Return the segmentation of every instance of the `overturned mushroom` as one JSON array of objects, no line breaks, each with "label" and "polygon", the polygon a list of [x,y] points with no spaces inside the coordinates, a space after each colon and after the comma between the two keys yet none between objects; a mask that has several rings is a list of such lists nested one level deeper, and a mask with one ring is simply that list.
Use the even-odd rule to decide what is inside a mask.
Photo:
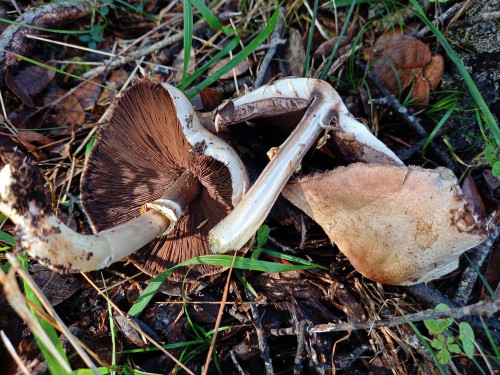
[{"label": "overturned mushroom", "polygon": [[[17,225],[18,244],[33,256],[45,261],[54,268],[87,271],[102,268],[141,249],[133,258],[134,263],[145,272],[153,275],[183,260],[209,252],[205,239],[208,231],[240,201],[249,184],[244,166],[231,148],[202,127],[189,102],[180,91],[171,86],[147,78],[132,86],[116,104],[111,116],[92,152],[82,180],[81,193],[84,207],[97,234],[89,236],[81,235],[70,230],[49,212],[36,188],[40,189],[41,183],[31,184],[28,164],[15,158],[2,169],[0,176],[0,210],[9,216]],[[144,204],[152,209],[141,216],[141,209]],[[197,269],[203,273],[209,269],[204,267]]]},{"label": "overturned mushroom", "polygon": [[457,268],[460,254],[484,241],[489,233],[487,220],[481,220],[473,211],[473,206],[465,200],[452,172],[446,169],[434,170],[410,167],[355,163],[348,166],[302,178],[287,185],[282,192],[285,197],[317,222],[330,238],[346,256],[357,271],[373,281],[396,285],[408,285],[428,281],[442,276]]},{"label": "overturned mushroom", "polygon": [[230,101],[218,110],[215,118],[216,128],[260,117],[268,117],[305,111],[297,127],[279,149],[258,179],[235,209],[211,231],[209,238],[211,250],[218,253],[241,248],[251,237],[263,222],[290,176],[322,131],[338,127],[341,132],[350,137],[352,142],[356,142],[361,153],[372,153],[390,163],[401,164],[397,156],[373,135],[369,131],[364,125],[356,121],[349,113],[338,94],[329,84],[322,80],[302,78],[290,78],[281,80],[258,89],[234,101]]}]

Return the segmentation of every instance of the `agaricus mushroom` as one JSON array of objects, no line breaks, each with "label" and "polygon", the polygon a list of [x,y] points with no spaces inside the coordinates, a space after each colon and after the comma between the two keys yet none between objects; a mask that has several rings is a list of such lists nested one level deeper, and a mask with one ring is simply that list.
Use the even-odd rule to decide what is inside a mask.
[{"label": "agaricus mushroom", "polygon": [[358,146],[361,154],[371,154],[373,159],[379,157],[388,163],[402,164],[395,154],[374,136],[365,126],[354,119],[349,113],[337,92],[326,81],[304,78],[291,78],[282,80],[260,88],[222,106],[216,113],[215,124],[217,128],[259,117],[268,117],[306,111],[296,128],[282,145],[255,183],[235,209],[212,230],[209,237],[210,246],[213,252],[220,253],[242,248],[257,230],[267,216],[283,187],[306,153],[324,130],[337,129]]},{"label": "agaricus mushroom", "polygon": [[349,260],[356,270],[369,279],[386,284],[407,285],[429,281],[442,276],[456,269],[460,254],[484,241],[488,235],[489,227],[488,221],[480,219],[473,211],[473,206],[465,200],[452,172],[446,169],[434,170],[411,167],[356,163],[348,166],[304,177],[290,183],[283,189],[283,195],[318,223]]},{"label": "agaricus mushroom", "polygon": [[[15,159],[0,171],[0,209],[16,223],[18,244],[33,256],[43,260],[53,267],[71,271],[87,271],[103,268],[141,249],[132,259],[139,268],[152,275],[193,256],[210,253],[205,238],[211,228],[236,206],[247,189],[248,181],[245,168],[233,149],[202,127],[187,98],[175,87],[144,78],[128,89],[118,101],[91,154],[81,184],[82,201],[96,235],[86,235],[76,233],[68,228],[49,212],[36,188],[40,189],[41,181],[31,185],[28,165]],[[202,265],[198,272],[217,272]],[[143,204],[152,209],[141,215]]]}]

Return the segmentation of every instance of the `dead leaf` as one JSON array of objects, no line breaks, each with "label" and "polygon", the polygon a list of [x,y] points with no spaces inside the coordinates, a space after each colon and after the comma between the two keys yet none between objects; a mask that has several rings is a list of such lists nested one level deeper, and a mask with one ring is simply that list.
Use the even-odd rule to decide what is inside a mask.
[{"label": "dead leaf", "polygon": [[[237,77],[248,71],[249,66],[247,58],[240,63],[233,69],[226,73],[221,76],[220,79],[233,79],[234,75]],[[231,61],[231,58],[226,58],[219,61],[210,68],[208,74],[211,75],[215,74],[216,72]]]},{"label": "dead leaf", "polygon": [[432,91],[436,88],[440,81],[444,71],[444,62],[443,57],[439,54],[435,54],[437,55],[432,56],[431,61],[424,68],[422,74],[427,80],[429,84],[430,91]]},{"label": "dead leaf", "polygon": [[95,105],[96,101],[100,96],[103,88],[95,84],[96,83],[100,83],[102,82],[101,78],[97,77],[91,80],[91,81],[95,83],[88,82],[86,83],[80,88],[73,93],[73,94],[79,102],[83,109],[91,111]]},{"label": "dead leaf", "polygon": [[[64,127],[69,126],[82,125],[85,121],[85,114],[82,107],[74,95],[69,95],[54,105],[55,114],[51,116],[52,120],[59,126]],[[45,98],[45,104],[47,105],[54,102],[58,98],[66,93],[66,91],[59,89],[55,89],[48,94]]]},{"label": "dead leaf", "polygon": [[42,67],[34,65],[20,71],[19,74],[13,77],[9,70],[7,71],[6,78],[6,84],[14,93],[17,96],[21,99],[24,104],[31,107],[35,106],[32,101],[31,96],[35,95],[42,91],[55,76],[55,71]]},{"label": "dead leaf", "polygon": [[301,33],[295,28],[290,28],[289,33],[288,42],[285,48],[284,57],[285,62],[285,66],[288,72],[292,76],[302,76],[303,64],[305,60],[305,51]]},{"label": "dead leaf", "polygon": [[423,103],[427,103],[429,99],[426,94],[436,88],[441,79],[444,68],[444,64],[442,56],[438,55],[432,56],[428,45],[412,36],[399,34],[393,34],[380,37],[372,48],[366,48],[363,52],[363,57],[366,61],[371,62],[371,71],[381,80],[384,85],[391,93],[396,94],[408,88],[413,84],[414,88],[411,96],[412,98],[421,97],[416,102]]},{"label": "dead leaf", "polygon": [[[184,61],[184,49],[182,49],[174,60],[173,64],[174,72],[174,80],[178,83],[182,82],[183,75]],[[194,73],[196,64],[194,49],[191,49],[186,74],[188,75]]]},{"label": "dead leaf", "polygon": [[[117,90],[121,88],[124,84],[128,78],[128,73],[123,69],[120,69],[113,71],[110,77],[106,82],[108,87]],[[114,99],[116,95],[115,91],[107,89],[102,91],[102,92],[97,102],[97,105],[106,106],[110,104]]]},{"label": "dead leaf", "polygon": [[52,306],[57,305],[71,296],[80,288],[81,282],[75,277],[69,274],[63,274],[48,270],[43,270],[34,272],[33,279],[40,288],[48,299]]},{"label": "dead leaf", "polygon": [[[313,55],[313,59],[320,61],[324,58],[329,58],[338,40],[338,37],[334,37],[322,43],[316,50]],[[344,46],[348,45],[350,41],[350,37],[342,36],[336,55],[338,58],[340,52]]]},{"label": "dead leaf", "polygon": [[204,111],[211,111],[218,107],[223,101],[224,99],[224,95],[218,91],[214,89],[210,88],[206,88],[200,92],[200,97],[203,107]]},{"label": "dead leaf", "polygon": [[38,132],[29,130],[22,130],[17,133],[17,136],[20,142],[26,147],[32,151],[36,150],[39,146],[34,145],[35,142],[41,145],[46,145],[54,143],[54,141]]}]

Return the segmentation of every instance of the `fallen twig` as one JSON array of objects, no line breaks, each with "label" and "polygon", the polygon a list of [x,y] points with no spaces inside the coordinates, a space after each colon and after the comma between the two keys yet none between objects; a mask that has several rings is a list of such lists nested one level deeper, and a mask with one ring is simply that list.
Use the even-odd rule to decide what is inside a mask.
[{"label": "fallen twig", "polygon": [[[493,12],[485,13],[481,14],[476,17],[472,17],[467,19],[454,21],[449,26],[450,29],[455,29],[465,27],[470,27],[478,23],[483,22],[489,20],[495,20],[499,18],[500,18],[500,11],[495,11]],[[457,4],[455,5],[459,5],[461,4]]]},{"label": "fallen twig", "polygon": [[[438,17],[437,19],[438,23],[442,24],[444,21],[451,17],[455,15],[458,10],[462,7],[462,3],[457,3],[452,6]],[[426,26],[419,31],[418,30],[417,37],[421,38],[425,36],[426,34],[430,32],[430,28]],[[454,24],[455,23],[451,23],[450,26]]]},{"label": "fallen twig", "polygon": [[[358,322],[351,322],[331,323],[318,325],[308,328],[308,334],[356,330],[363,329],[369,329],[385,327],[393,327],[411,322],[415,322],[432,319],[436,319],[453,318],[457,319],[472,315],[478,315],[482,314],[490,316],[500,311],[500,300],[490,302],[482,301],[472,305],[441,311],[424,311],[413,314],[401,316],[385,320],[377,320]],[[287,329],[272,329],[271,334],[279,336],[284,335],[294,335],[298,334],[297,328]]]},{"label": "fallen twig", "polygon": [[[151,54],[166,47],[182,40],[185,35],[181,32],[178,33],[151,45],[144,47],[124,56],[120,56],[114,60],[110,60],[105,63],[105,65],[95,68],[81,75],[81,77],[89,80],[110,70],[115,69],[140,58]],[[193,27],[193,33],[194,33],[208,26],[205,20],[197,23]],[[231,12],[227,12],[219,15],[218,19],[222,21],[240,13]]]},{"label": "fallen twig", "polygon": [[280,6],[280,15],[278,19],[278,22],[271,36],[271,40],[270,45],[271,46],[262,60],[259,69],[254,85],[256,89],[261,86],[263,82],[265,74],[272,59],[278,47],[282,32],[285,17],[285,8]]},{"label": "fallen twig", "polygon": [[[30,41],[26,37],[27,34],[37,35],[45,32],[39,28],[48,28],[70,23],[89,14],[92,8],[89,4],[81,1],[67,1],[65,2],[52,2],[42,6],[31,8],[15,20],[16,24],[11,24],[5,29],[0,38],[0,83],[3,83],[5,74],[7,69],[17,66],[19,60],[16,55],[27,55],[35,45],[34,41]],[[100,2],[92,4],[99,7]]]},{"label": "fallen twig", "polygon": [[[467,267],[463,273],[455,294],[453,300],[458,306],[465,306],[472,292],[474,286],[478,277],[478,272],[472,267]],[[473,255],[471,255],[472,261],[479,269],[482,265],[499,235],[500,230],[497,226],[487,240],[469,252]]]},{"label": "fallen twig", "polygon": [[298,345],[297,348],[296,356],[294,362],[294,375],[299,375],[302,373],[303,365],[302,363],[303,359],[304,347],[305,343],[306,321],[301,319],[298,329],[299,330],[297,338]]},{"label": "fallen twig", "polygon": [[[270,353],[264,333],[261,320],[259,314],[257,305],[252,303],[250,306],[251,311],[254,325],[255,325],[258,341],[258,345],[261,352],[261,358],[263,359],[266,372],[267,375],[274,375],[274,371],[272,363],[272,359],[270,357]],[[246,290],[247,297],[250,301],[254,300],[253,296]]]},{"label": "fallen twig", "polygon": [[[384,97],[377,99],[372,99],[371,103],[388,106],[394,109],[398,113],[400,114],[403,119],[419,136],[427,138],[429,134],[420,123],[419,119],[411,114],[409,110],[401,104],[395,95],[391,94],[379,79],[371,72],[367,69],[366,65],[358,61],[358,65],[365,70],[367,76],[375,85]],[[448,156],[447,152],[442,150],[432,139],[429,144],[429,146],[433,145],[432,149],[444,164],[448,168],[453,170],[455,168],[455,164],[452,159]]]}]

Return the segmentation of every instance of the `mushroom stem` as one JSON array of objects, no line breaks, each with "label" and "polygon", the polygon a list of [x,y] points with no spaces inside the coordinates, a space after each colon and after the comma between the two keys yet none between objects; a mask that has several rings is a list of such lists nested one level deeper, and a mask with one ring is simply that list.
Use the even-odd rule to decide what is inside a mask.
[{"label": "mushroom stem", "polygon": [[200,184],[191,171],[184,172],[168,190],[162,198],[149,204],[153,209],[128,222],[93,235],[83,235],[76,232],[65,225],[52,214],[47,214],[35,199],[25,199],[24,193],[16,183],[14,167],[10,164],[6,164],[0,172],[0,211],[7,215],[17,226],[17,241],[20,248],[27,249],[30,255],[47,262],[53,268],[69,271],[89,271],[101,269],[129,255],[148,243],[158,236],[167,232],[173,228],[187,204],[195,198],[200,192]]},{"label": "mushroom stem", "polygon": [[[281,80],[269,86],[264,86],[237,100],[229,107],[231,114],[227,117],[241,121],[256,117],[272,116],[273,112],[278,113],[286,112],[286,109],[296,107],[305,101],[309,102],[306,112],[296,128],[281,146],[278,152],[263,171],[258,179],[235,209],[210,232],[209,241],[211,249],[214,253],[223,253],[234,249],[239,250],[252,237],[267,216],[278,196],[291,175],[322,131],[330,126],[331,122],[337,120],[339,128],[354,135],[358,139],[401,163],[395,154],[373,136],[365,126],[352,118],[338,93],[325,81],[314,79],[294,79]],[[263,107],[263,101],[271,101],[274,108],[268,109],[269,113],[256,110]],[[216,121],[216,127],[228,119],[224,117],[224,107]]]}]

